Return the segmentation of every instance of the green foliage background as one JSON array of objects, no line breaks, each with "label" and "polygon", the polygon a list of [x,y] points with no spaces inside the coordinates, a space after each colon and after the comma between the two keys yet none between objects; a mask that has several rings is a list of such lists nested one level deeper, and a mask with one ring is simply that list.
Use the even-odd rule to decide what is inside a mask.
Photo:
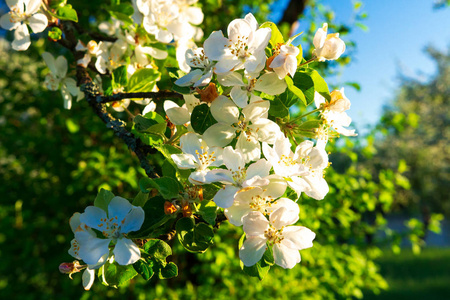
[{"label": "green foliage background", "polygon": [[[373,260],[382,253],[379,245],[398,245],[401,237],[387,230],[385,237],[375,236],[376,231],[387,229],[384,215],[390,211],[396,187],[407,185],[401,174],[404,170],[395,167],[374,172],[372,168],[358,162],[365,161],[374,155],[373,138],[361,143],[348,140],[342,146],[329,148],[334,166],[327,169],[326,177],[330,185],[330,192],[322,202],[302,196],[300,203],[301,215],[299,223],[313,230],[317,235],[313,248],[301,251],[302,262],[290,271],[275,266],[263,281],[248,277],[240,269],[237,249],[242,230],[224,223],[216,231],[213,246],[204,254],[187,253],[177,241],[170,241],[174,254],[171,259],[179,266],[179,277],[163,281],[155,279],[146,282],[140,278],[132,281],[129,286],[115,290],[95,283],[91,291],[85,292],[81,285],[81,274],[74,274],[73,282],[58,271],[58,264],[72,260],[67,251],[73,235],[68,224],[69,216],[91,204],[100,188],[110,189],[117,195],[130,199],[138,192],[137,180],[145,176],[132,154],[92,112],[84,101],[74,104],[71,111],[63,110],[60,93],[46,91],[42,84],[47,70],[40,56],[47,41],[39,40],[25,53],[11,52],[2,45],[0,55],[0,148],[0,192],[3,196],[0,206],[0,256],[0,299],[102,299],[106,298],[173,299],[293,299],[301,297],[311,299],[330,299],[361,298],[363,290],[378,291],[387,287]],[[241,15],[245,7],[258,7],[257,18],[262,21],[268,12],[268,1],[206,1],[201,2],[205,16],[205,37],[212,29],[225,28],[229,21]],[[99,21],[106,17],[102,10],[92,10],[93,6],[102,7],[100,0],[88,4],[77,3],[73,6],[80,14],[80,23],[88,26],[87,11],[96,13]],[[312,16],[329,21],[334,15],[312,0]],[[317,25],[312,22],[310,31],[302,36],[303,41],[311,41]],[[323,73],[328,74],[336,71],[324,64]],[[350,57],[343,57],[338,64],[349,63]],[[123,113],[120,118],[128,119]]]}]

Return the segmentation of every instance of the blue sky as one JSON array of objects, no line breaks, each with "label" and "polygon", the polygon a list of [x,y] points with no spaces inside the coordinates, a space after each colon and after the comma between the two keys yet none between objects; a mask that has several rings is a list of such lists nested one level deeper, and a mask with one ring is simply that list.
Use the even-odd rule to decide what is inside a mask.
[{"label": "blue sky", "polygon": [[[348,81],[355,81],[360,83],[362,90],[359,92],[350,87],[346,87],[346,95],[353,102],[349,113],[361,133],[367,132],[364,128],[377,122],[381,115],[383,105],[388,104],[393,98],[399,83],[397,74],[401,73],[424,80],[435,72],[436,67],[424,52],[424,48],[429,44],[441,50],[445,50],[450,44],[450,9],[446,8],[437,10],[433,9],[433,1],[421,0],[365,0],[363,8],[369,16],[364,23],[370,28],[367,32],[357,29],[348,37],[357,43],[357,50],[352,63],[344,69],[343,73],[339,77],[327,79],[333,83],[338,84]],[[352,17],[352,0],[323,0],[324,4],[331,7],[336,12],[336,20],[348,23]]]}]

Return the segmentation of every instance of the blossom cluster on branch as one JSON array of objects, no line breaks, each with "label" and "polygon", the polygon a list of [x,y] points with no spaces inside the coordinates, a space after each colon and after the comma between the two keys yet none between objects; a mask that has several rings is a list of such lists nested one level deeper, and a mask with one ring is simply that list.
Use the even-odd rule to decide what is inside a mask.
[{"label": "blossom cluster on branch", "polygon": [[[316,200],[324,200],[329,190],[325,175],[329,162],[325,148],[329,139],[340,135],[355,136],[354,130],[348,129],[351,120],[346,111],[351,107],[343,89],[330,92],[325,81],[311,65],[315,62],[338,59],[345,49],[345,44],[336,33],[327,35],[328,24],[318,30],[313,41],[315,48],[310,59],[304,59],[301,45],[294,47],[295,36],[285,41],[275,24],[268,21],[260,25],[251,13],[230,22],[226,35],[221,31],[214,31],[199,48],[195,43],[203,38],[202,29],[203,13],[194,0],[137,0],[110,6],[111,20],[99,24],[98,29],[109,38],[86,40],[80,29],[73,25],[77,20],[77,12],[63,1],[54,6],[40,0],[9,0],[8,4],[12,11],[0,18],[2,28],[15,31],[13,45],[15,50],[26,50],[30,43],[27,23],[36,34],[51,24],[48,37],[71,50],[77,65],[78,86],[70,74],[65,56],[54,57],[47,51],[42,56],[50,71],[45,80],[47,88],[54,91],[61,90],[65,108],[71,109],[73,96],[87,100],[96,113],[137,154],[142,166],[148,166],[147,156],[152,150],[163,158],[160,166],[155,166],[159,174],[145,170],[149,177],[139,180],[140,192],[132,202],[104,190],[100,191],[92,206],[72,216],[70,223],[74,235],[69,252],[77,261],[60,265],[60,271],[71,275],[84,269],[83,284],[87,290],[91,287],[97,270],[103,284],[118,286],[139,274],[148,280],[155,274],[164,279],[178,275],[177,265],[165,259],[172,251],[166,242],[175,229],[178,240],[188,252],[205,252],[213,241],[215,227],[225,219],[235,226],[242,226],[244,233],[239,246],[239,255],[245,273],[258,278],[261,265],[270,266],[275,264],[290,269],[301,261],[299,250],[312,247],[316,235],[308,228],[298,225],[302,193]],[[128,124],[115,118],[106,110],[125,111],[132,102],[147,106]],[[314,101],[316,109],[307,110]]]}]

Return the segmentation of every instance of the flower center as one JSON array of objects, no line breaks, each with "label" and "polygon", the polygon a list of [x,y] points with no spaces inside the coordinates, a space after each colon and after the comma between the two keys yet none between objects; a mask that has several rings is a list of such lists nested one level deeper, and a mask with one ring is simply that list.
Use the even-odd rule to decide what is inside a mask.
[{"label": "flower center", "polygon": [[13,23],[21,22],[27,18],[27,17],[26,13],[21,10],[18,6],[13,6],[12,8],[11,6],[10,17],[10,22]]},{"label": "flower center", "polygon": [[60,79],[55,76],[54,74],[50,73],[46,75],[45,80],[45,84],[48,89],[54,91],[58,90],[60,82]]},{"label": "flower center", "polygon": [[283,228],[283,226],[280,230],[276,230],[273,226],[270,226],[264,233],[264,235],[267,239],[269,243],[273,245],[273,244],[280,243],[284,238],[282,234]]},{"label": "flower center", "polygon": [[251,198],[251,201],[249,205],[252,210],[261,212],[261,213],[265,214],[266,212],[266,208],[271,206],[273,201],[273,199],[271,196],[263,197],[260,195],[256,195]]},{"label": "flower center", "polygon": [[202,153],[200,153],[197,149],[195,152],[198,158],[199,165],[200,165],[199,169],[202,170],[203,170],[216,160],[215,154],[214,150],[210,155],[207,150],[206,152],[202,146],[201,149]]},{"label": "flower center", "polygon": [[234,180],[237,185],[241,185],[244,180],[246,177],[246,171],[245,167],[238,167],[238,170],[231,170],[233,180]]},{"label": "flower center", "polygon": [[229,41],[230,43],[226,46],[224,46],[229,48],[232,55],[236,56],[238,58],[244,59],[252,55],[252,54],[248,52],[249,47],[248,46],[248,41],[249,37],[247,36],[238,36],[236,42],[233,42],[230,38]]},{"label": "flower center", "polygon": [[289,166],[293,166],[297,163],[291,156],[281,155],[280,160],[279,159],[278,164],[284,164],[284,166],[289,167]]},{"label": "flower center", "polygon": [[121,226],[125,221],[125,219],[121,221],[121,223],[119,226],[118,220],[116,215],[114,218],[110,218],[110,219],[106,218],[100,219],[101,223],[98,226],[103,229],[102,233],[106,238],[110,238],[115,239],[119,238],[121,233]]}]

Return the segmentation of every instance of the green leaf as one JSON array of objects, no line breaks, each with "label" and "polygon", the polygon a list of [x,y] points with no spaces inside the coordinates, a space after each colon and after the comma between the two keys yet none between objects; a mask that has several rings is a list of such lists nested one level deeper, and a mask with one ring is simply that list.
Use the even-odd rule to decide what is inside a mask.
[{"label": "green leaf", "polygon": [[195,107],[191,115],[191,123],[192,127],[197,133],[202,134],[206,131],[206,129],[217,122],[213,117],[207,104],[202,104]]},{"label": "green leaf", "polygon": [[[165,144],[161,144],[163,145],[155,145],[155,147],[167,160],[175,169],[176,170],[177,178],[181,183],[185,182],[189,176],[191,172],[190,170],[183,170],[179,169],[173,161],[171,157],[172,154],[179,154],[183,152],[178,148],[171,145]],[[163,175],[166,176],[168,175]],[[173,176],[168,176],[171,177]]]},{"label": "green leaf", "polygon": [[139,191],[139,192],[135,198],[134,199],[132,203],[132,205],[137,206],[144,207],[145,203],[147,202],[149,197],[149,193],[145,193],[141,191]]},{"label": "green leaf", "polygon": [[153,188],[157,189],[163,198],[170,200],[177,197],[180,191],[180,187],[177,181],[170,177],[166,177],[156,178],[152,179],[147,177],[144,177],[138,182],[142,192],[147,193],[149,192],[148,188]]},{"label": "green leaf", "polygon": [[314,87],[315,91],[322,95],[324,97],[328,100],[331,100],[331,98],[328,86],[324,79],[322,78],[318,72],[312,69],[307,69],[306,72],[311,78],[314,83]]},{"label": "green leaf", "polygon": [[292,78],[288,76],[286,76],[285,79],[286,82],[289,90],[297,97],[306,105],[307,105],[307,103],[306,98],[304,94],[299,88],[295,86]]},{"label": "green leaf", "polygon": [[252,277],[255,277],[261,280],[267,275],[270,268],[274,263],[274,260],[272,252],[270,248],[268,248],[265,252],[261,260],[254,265],[249,267],[245,266],[241,263],[242,268],[243,272]]},{"label": "green leaf", "polygon": [[272,46],[272,48],[274,48],[278,45],[276,44],[284,44],[284,40],[283,37],[276,24],[272,22],[265,22],[259,27],[262,28],[270,28],[271,30],[271,36],[270,43]]},{"label": "green leaf", "polygon": [[111,201],[115,196],[111,191],[101,188],[97,195],[96,199],[94,201],[94,206],[98,207],[102,209],[106,212],[108,212],[108,206]]},{"label": "green leaf", "polygon": [[161,135],[163,138],[167,127],[167,124],[165,120],[158,114],[154,112],[147,113],[145,117],[140,115],[135,116],[134,120],[135,126],[134,128],[138,131],[142,133],[148,133],[152,134]]},{"label": "green leaf", "polygon": [[275,97],[275,99],[271,101],[269,110],[269,114],[272,116],[283,118],[289,115],[289,107],[296,103],[298,98],[298,97],[293,94],[288,88],[285,92],[280,95]]},{"label": "green leaf", "polygon": [[209,223],[211,225],[215,225],[215,223],[217,215],[217,206],[214,201],[209,201],[203,200],[205,201],[202,201],[199,208],[199,212],[205,221]]},{"label": "green leaf", "polygon": [[52,0],[51,2],[50,0],[49,7],[52,9],[56,9],[58,8],[66,5],[67,0]]},{"label": "green leaf", "polygon": [[161,77],[161,73],[153,69],[144,68],[136,71],[130,78],[128,84],[128,92],[151,92],[154,87],[157,80]]},{"label": "green leaf", "polygon": [[166,265],[166,260],[167,256],[172,255],[172,250],[168,244],[161,240],[157,239],[150,239],[149,241],[145,243],[144,248],[145,251],[150,255],[151,259],[160,264],[164,266]]},{"label": "green leaf", "polygon": [[159,273],[158,275],[160,279],[167,279],[172,278],[178,276],[178,268],[176,264],[172,262],[170,262],[164,267],[159,269]]},{"label": "green leaf", "polygon": [[305,105],[308,105],[314,101],[314,82],[309,74],[306,73],[301,71],[297,71],[293,79],[293,81],[294,85],[302,91],[305,97],[306,103]]},{"label": "green leaf", "polygon": [[74,10],[70,4],[68,4],[63,7],[59,7],[56,11],[56,15],[60,20],[64,20],[78,22],[78,19],[76,11]]},{"label": "green leaf", "polygon": [[359,91],[361,90],[361,88],[360,84],[356,83],[358,82],[347,82],[344,84],[352,87],[356,90]]},{"label": "green leaf", "polygon": [[118,88],[125,87],[128,85],[127,68],[126,64],[125,66],[121,66],[115,69],[112,74],[112,84],[114,89]]},{"label": "green leaf", "polygon": [[109,11],[110,15],[114,18],[119,20],[123,22],[125,26],[128,26],[133,24],[133,19],[129,16],[126,14],[119,11]]},{"label": "green leaf", "polygon": [[52,27],[48,32],[48,34],[49,38],[55,41],[60,40],[62,36],[62,32],[60,28],[56,27]]},{"label": "green leaf", "polygon": [[152,266],[153,266],[153,262],[151,260],[149,261],[143,259],[139,259],[135,264],[133,264],[134,269],[146,280],[148,280],[153,277],[154,272]]},{"label": "green leaf", "polygon": [[323,123],[322,120],[308,120],[299,125],[298,128],[304,130],[311,130],[311,129],[315,130],[317,128],[321,127],[322,123]]},{"label": "green leaf", "polygon": [[191,89],[188,87],[181,87],[175,84],[174,82],[178,79],[185,75],[185,73],[177,68],[170,67],[166,67],[166,69],[169,75],[170,79],[172,83],[172,90],[179,93],[184,94],[189,94],[191,93]]},{"label": "green leaf", "polygon": [[133,278],[138,274],[132,265],[122,266],[115,263],[111,264],[107,261],[103,267],[102,278],[105,285],[111,286],[116,288],[126,283]]},{"label": "green leaf", "polygon": [[139,231],[129,233],[128,236],[130,238],[146,238],[153,237],[154,232],[157,231],[156,236],[162,234],[158,229],[164,227],[166,223],[170,223],[171,220],[174,220],[172,215],[166,215],[164,212],[164,204],[166,200],[162,196],[157,196],[149,199],[143,207],[145,215],[144,223]]},{"label": "green leaf", "polygon": [[212,243],[212,240],[214,236],[214,232],[212,227],[204,223],[195,224],[193,219],[185,217],[177,221],[176,227],[177,235],[178,239],[185,249],[190,252],[197,252],[204,253]]},{"label": "green leaf", "polygon": [[109,9],[114,12],[119,12],[127,16],[132,16],[134,12],[133,6],[129,3],[122,3],[120,4],[112,5]]}]

